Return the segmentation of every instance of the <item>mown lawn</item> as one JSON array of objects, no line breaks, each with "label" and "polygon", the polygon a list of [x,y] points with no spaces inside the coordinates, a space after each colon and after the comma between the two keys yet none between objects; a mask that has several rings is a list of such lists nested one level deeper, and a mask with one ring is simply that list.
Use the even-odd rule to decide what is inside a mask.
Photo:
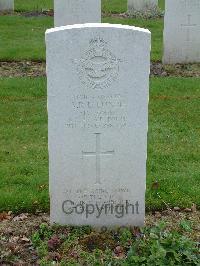
[{"label": "mown lawn", "polygon": [[[1,38],[0,53],[0,60],[18,61],[19,60],[45,60],[45,44],[44,35],[47,28],[53,27],[53,17],[34,17],[12,16],[0,16],[0,34]],[[117,23],[137,26],[147,28],[152,32],[152,54],[151,56],[152,60],[161,60],[162,56],[162,42],[163,20],[161,19],[154,20],[134,19],[125,19],[119,18],[107,17],[103,19],[103,22],[110,23]]]},{"label": "mown lawn", "polygon": [[46,101],[46,83],[44,79],[0,79],[0,137],[0,159],[1,163],[0,170],[0,210],[7,209],[19,210],[21,209],[29,211],[39,204],[43,209],[48,209],[48,192],[47,194],[48,172],[47,141],[47,124]]},{"label": "mown lawn", "polygon": [[[43,10],[52,9],[53,7],[53,0],[25,0],[27,1],[21,0],[15,0],[15,10],[18,11],[30,11],[35,10],[39,11]],[[119,13],[124,12],[127,10],[127,0],[102,0],[102,11],[105,12]],[[159,0],[159,4],[160,8],[164,9],[164,0]]]},{"label": "mown lawn", "polygon": [[0,34],[1,38],[0,53],[0,60],[7,60],[11,61],[24,60],[28,59],[31,60],[45,60],[45,38],[44,34],[47,28],[53,27],[53,19],[50,17],[31,17],[25,18],[27,17],[13,16],[0,16]]},{"label": "mown lawn", "polygon": [[[198,78],[151,78],[150,88],[149,126],[147,190],[146,199],[147,210],[166,208],[165,202],[171,206],[189,207],[193,203],[200,204],[200,198],[199,187],[200,183],[199,172],[199,162],[200,158],[199,147],[199,121],[200,111],[199,107],[200,93],[200,83]],[[33,211],[37,209],[49,211],[48,188],[48,163],[47,140],[46,83],[45,78],[38,78],[34,79],[26,78],[5,78],[0,80],[0,159],[1,163],[0,170],[0,212],[4,210],[23,211]],[[152,185],[156,180],[159,184],[158,192],[152,189]]]}]

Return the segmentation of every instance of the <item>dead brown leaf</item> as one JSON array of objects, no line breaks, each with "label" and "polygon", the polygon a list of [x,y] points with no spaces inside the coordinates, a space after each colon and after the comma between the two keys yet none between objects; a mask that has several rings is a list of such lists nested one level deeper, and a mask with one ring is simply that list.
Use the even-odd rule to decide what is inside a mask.
[{"label": "dead brown leaf", "polygon": [[7,220],[8,220],[12,217],[8,214],[9,213],[4,212],[0,213],[0,221]]}]

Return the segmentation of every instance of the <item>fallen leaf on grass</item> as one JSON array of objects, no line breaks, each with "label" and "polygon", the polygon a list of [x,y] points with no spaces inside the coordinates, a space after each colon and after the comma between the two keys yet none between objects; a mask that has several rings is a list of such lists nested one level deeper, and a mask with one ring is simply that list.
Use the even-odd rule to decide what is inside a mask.
[{"label": "fallen leaf on grass", "polygon": [[180,208],[178,207],[174,207],[174,211],[180,211]]},{"label": "fallen leaf on grass", "polygon": [[7,220],[8,220],[12,217],[8,214],[9,213],[4,212],[0,213],[0,221]]},{"label": "fallen leaf on grass", "polygon": [[22,221],[28,218],[29,217],[25,214],[23,213],[19,215],[14,217],[13,220],[14,221]]},{"label": "fallen leaf on grass", "polygon": [[158,181],[156,181],[152,183],[152,189],[157,190],[159,189],[160,185]]},{"label": "fallen leaf on grass", "polygon": [[187,212],[192,212],[192,209],[188,208],[185,208],[184,211]]},{"label": "fallen leaf on grass", "polygon": [[54,236],[50,237],[52,238],[48,240],[48,246],[49,250],[54,250],[59,246],[61,241],[60,240],[55,234]]},{"label": "fallen leaf on grass", "polygon": [[23,236],[21,239],[21,241],[26,242],[30,242],[30,238],[29,240],[26,236]]},{"label": "fallen leaf on grass", "polygon": [[119,258],[117,259],[121,258],[120,259],[126,257],[125,256],[124,251],[122,247],[121,246],[117,246],[114,251],[115,255],[116,253],[116,258]]}]

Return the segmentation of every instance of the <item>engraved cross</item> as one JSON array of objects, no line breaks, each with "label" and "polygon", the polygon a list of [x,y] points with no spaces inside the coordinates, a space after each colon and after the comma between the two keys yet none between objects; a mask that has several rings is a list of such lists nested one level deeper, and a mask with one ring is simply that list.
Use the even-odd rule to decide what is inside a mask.
[{"label": "engraved cross", "polygon": [[188,15],[188,23],[186,24],[181,24],[182,27],[187,27],[187,37],[186,41],[190,41],[190,28],[193,27],[197,26],[197,24],[191,24],[191,15]]},{"label": "engraved cross", "polygon": [[100,135],[102,134],[98,133],[95,133],[96,137],[96,151],[92,152],[86,152],[82,151],[82,155],[85,156],[95,156],[96,158],[96,184],[101,184],[101,156],[112,155],[114,155],[114,150],[110,151],[107,151],[101,152],[101,140]]}]

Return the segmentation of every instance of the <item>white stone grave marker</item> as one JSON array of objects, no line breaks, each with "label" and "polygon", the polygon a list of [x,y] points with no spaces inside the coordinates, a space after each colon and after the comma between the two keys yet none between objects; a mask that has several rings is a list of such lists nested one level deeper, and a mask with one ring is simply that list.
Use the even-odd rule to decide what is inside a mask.
[{"label": "white stone grave marker", "polygon": [[165,6],[166,6],[164,25],[164,50],[163,63],[167,64],[184,63],[195,63],[200,62],[200,0],[166,0]]},{"label": "white stone grave marker", "polygon": [[150,10],[155,8],[158,7],[158,0],[128,0],[128,11],[130,14],[135,11],[139,11],[141,12],[146,10]]},{"label": "white stone grave marker", "polygon": [[54,25],[55,27],[75,24],[90,23],[100,23],[101,21],[101,0],[54,0]]},{"label": "white stone grave marker", "polygon": [[148,111],[150,56],[150,32],[144,29],[127,26],[96,23],[92,24],[74,25],[47,30],[46,34],[47,56],[48,100],[49,163],[50,173],[51,223],[79,225],[109,226],[120,225],[143,225],[145,212],[145,195],[146,173],[147,143]]},{"label": "white stone grave marker", "polygon": [[0,12],[3,11],[14,11],[14,0],[0,0]]}]

